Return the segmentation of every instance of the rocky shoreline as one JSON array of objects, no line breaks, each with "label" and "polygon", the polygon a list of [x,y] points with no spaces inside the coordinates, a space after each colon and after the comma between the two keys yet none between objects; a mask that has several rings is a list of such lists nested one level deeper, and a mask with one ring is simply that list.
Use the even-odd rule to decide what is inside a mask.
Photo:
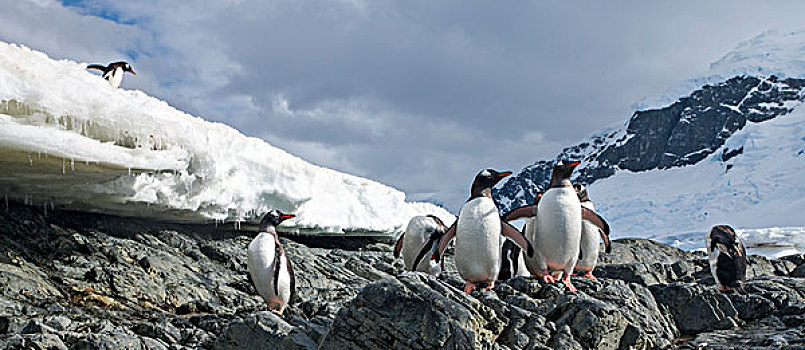
[{"label": "rocky shoreline", "polygon": [[744,294],[723,294],[715,290],[704,253],[693,253],[645,240],[630,239],[614,240],[612,254],[602,254],[596,282],[574,277],[579,293],[569,293],[562,284],[544,285],[534,278],[517,278],[498,283],[493,290],[465,295],[449,254],[444,279],[403,271],[402,261],[393,259],[389,244],[333,238],[308,246],[283,236],[282,240],[293,261],[297,279],[297,295],[282,317],[269,313],[247,277],[245,249],[254,233],[222,226],[177,224],[95,214],[48,210],[11,203],[0,209],[0,348],[19,349],[349,349],[353,348],[404,349],[553,349],[750,348],[805,348],[805,258],[793,255],[776,261],[753,255]]}]

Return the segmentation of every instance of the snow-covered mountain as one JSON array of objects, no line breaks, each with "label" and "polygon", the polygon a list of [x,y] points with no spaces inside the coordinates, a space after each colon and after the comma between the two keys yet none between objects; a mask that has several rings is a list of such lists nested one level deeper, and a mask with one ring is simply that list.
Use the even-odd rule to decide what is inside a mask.
[{"label": "snow-covered mountain", "polygon": [[[591,196],[600,212],[609,220],[615,237],[635,236],[651,238],[692,248],[703,246],[703,236],[713,224],[726,223],[741,229],[747,239],[763,232],[786,232],[775,237],[802,245],[802,240],[794,238],[805,234],[805,216],[798,212],[805,204],[805,108],[805,60],[805,32],[783,34],[765,33],[741,45],[711,66],[712,76],[687,81],[719,82],[702,86],[666,106],[639,110],[632,115],[623,127],[594,133],[589,139],[564,149],[555,159],[575,159],[583,161],[575,175],[575,181],[588,184]],[[535,193],[547,185],[554,159],[538,161],[524,169],[494,190],[495,195],[506,210],[531,202]],[[731,73],[741,74],[718,80],[719,75]]]},{"label": "snow-covered mountain", "polygon": [[86,71],[86,64],[52,60],[42,53],[20,46],[0,42],[0,193],[49,209],[57,206],[130,215],[142,215],[178,220],[249,220],[273,207],[298,215],[292,224],[300,230],[334,233],[386,234],[401,231],[413,215],[435,214],[452,223],[453,217],[446,210],[430,204],[406,202],[404,193],[379,183],[310,164],[259,139],[247,137],[231,127],[186,114],[142,92],[111,88],[106,81]]}]

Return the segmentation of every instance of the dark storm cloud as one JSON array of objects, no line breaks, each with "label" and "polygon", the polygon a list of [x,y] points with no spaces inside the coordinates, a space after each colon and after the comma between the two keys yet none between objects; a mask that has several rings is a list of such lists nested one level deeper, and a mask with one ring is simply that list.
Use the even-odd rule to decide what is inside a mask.
[{"label": "dark storm cloud", "polygon": [[314,163],[375,179],[406,191],[412,197],[444,202],[453,210],[466,198],[468,184],[479,169],[487,167],[514,170],[543,158],[605,126],[627,120],[633,104],[644,97],[658,95],[681,80],[705,74],[709,64],[740,43],[768,29],[801,30],[805,5],[797,2],[768,3],[723,1],[646,2],[642,1],[589,2],[371,1],[146,1],[128,2],[97,0],[69,2],[69,7],[50,0],[0,0],[0,40],[25,44],[55,57],[87,61],[107,61],[128,56],[138,69],[137,79],[127,79],[124,87],[142,89],[189,113],[230,124],[247,134],[258,137]]}]

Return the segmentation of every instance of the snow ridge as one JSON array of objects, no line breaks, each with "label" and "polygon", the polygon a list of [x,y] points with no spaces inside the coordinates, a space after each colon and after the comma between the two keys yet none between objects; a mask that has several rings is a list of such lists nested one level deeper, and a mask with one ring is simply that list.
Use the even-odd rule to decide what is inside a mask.
[{"label": "snow ridge", "polygon": [[61,205],[89,210],[181,220],[250,220],[272,208],[297,214],[291,224],[301,230],[334,233],[364,233],[389,234],[402,231],[410,218],[416,215],[434,214],[451,223],[453,217],[446,210],[430,204],[406,202],[404,193],[374,181],[310,164],[257,138],[251,138],[224,124],[212,123],[177,110],[165,103],[142,92],[111,88],[108,83],[86,71],[86,64],[67,61],[54,61],[42,53],[20,46],[0,42],[0,164],[0,188],[6,195],[48,206]]}]

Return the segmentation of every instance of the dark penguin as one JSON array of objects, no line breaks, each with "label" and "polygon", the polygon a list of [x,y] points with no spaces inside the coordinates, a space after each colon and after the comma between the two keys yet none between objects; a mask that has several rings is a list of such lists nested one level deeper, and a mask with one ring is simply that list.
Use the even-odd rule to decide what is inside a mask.
[{"label": "dark penguin", "polygon": [[269,310],[281,314],[294,294],[295,282],[292,265],[283,247],[278,238],[275,227],[285,220],[296,216],[285,214],[275,209],[268,212],[261,221],[259,233],[248,246],[247,257],[247,266],[253,282],[258,292],[268,304]]},{"label": "dark penguin", "polygon": [[117,62],[111,63],[107,66],[96,64],[87,65],[87,69],[94,69],[102,71],[102,77],[108,81],[112,87],[119,88],[122,82],[123,76],[125,72],[129,72],[134,75],[136,74],[131,67],[129,63],[121,61],[122,62]]},{"label": "dark penguin", "polygon": [[[592,273],[597,264],[600,249],[599,242],[599,236],[603,240],[605,247],[607,253],[611,252],[611,245],[608,234],[608,230],[604,230],[596,223],[587,218],[583,218],[579,257],[575,267],[576,272],[592,280],[597,280]],[[589,196],[586,186],[578,184],[573,185],[582,207],[589,210],[594,211],[595,207]],[[604,225],[607,222],[603,221]]]},{"label": "dark penguin", "polygon": [[721,291],[727,292],[731,292],[742,287],[742,283],[745,282],[745,276],[748,260],[744,246],[736,234],[733,228],[727,225],[716,225],[706,237],[707,248],[709,253],[709,263],[711,272],[717,283]]},{"label": "dark penguin", "polygon": [[[487,169],[477,173],[471,188],[471,196],[460,210],[458,218],[441,239],[437,251],[431,255],[431,259],[439,260],[451,239],[456,237],[455,260],[459,274],[465,282],[464,292],[469,293],[476,288],[476,283],[482,284],[481,289],[487,289],[492,288],[500,268],[501,240],[501,234],[506,236],[528,252],[529,256],[533,255],[534,250],[530,243],[517,229],[501,220],[497,205],[491,195],[491,188],[505,177],[511,175],[511,172],[498,172],[491,169]],[[415,265],[428,251],[423,249],[416,260]]]},{"label": "dark penguin", "polygon": [[418,266],[414,266],[414,261],[421,250],[426,250],[432,255],[438,247],[439,241],[447,230],[447,228],[441,219],[433,215],[426,216],[415,216],[409,222],[405,232],[399,237],[395,246],[394,255],[396,258],[402,256],[407,270],[425,272],[429,274],[437,276],[441,274],[442,266],[438,262],[431,260],[422,260]]}]

